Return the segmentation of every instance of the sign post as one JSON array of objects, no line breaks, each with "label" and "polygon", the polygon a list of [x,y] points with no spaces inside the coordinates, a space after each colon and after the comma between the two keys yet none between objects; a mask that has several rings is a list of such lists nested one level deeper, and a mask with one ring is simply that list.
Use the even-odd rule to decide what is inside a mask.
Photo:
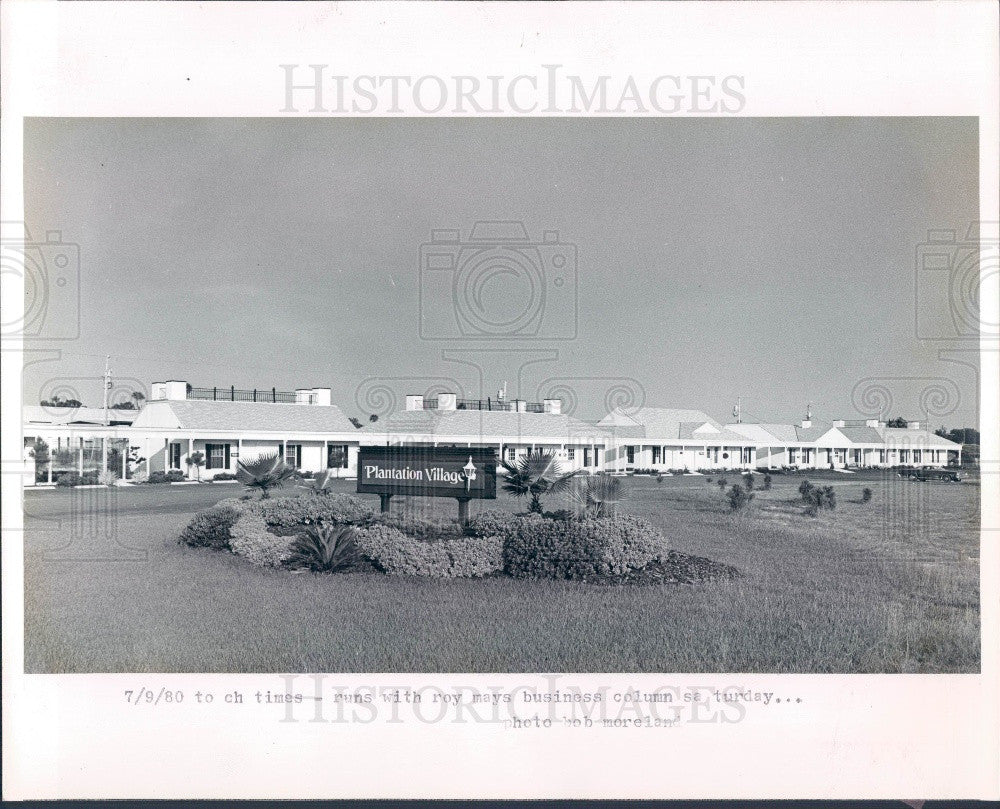
[{"label": "sign post", "polygon": [[430,447],[399,446],[395,447],[360,447],[358,462],[357,492],[379,494],[383,514],[389,511],[390,498],[395,495],[441,497],[451,497],[457,499],[459,520],[464,524],[468,521],[469,503],[470,499],[496,499],[496,452],[486,448]]}]

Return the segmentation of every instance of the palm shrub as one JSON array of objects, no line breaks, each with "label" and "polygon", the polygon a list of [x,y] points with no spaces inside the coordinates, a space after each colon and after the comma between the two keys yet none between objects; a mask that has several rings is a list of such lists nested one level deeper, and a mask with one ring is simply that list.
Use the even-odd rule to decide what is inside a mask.
[{"label": "palm shrub", "polygon": [[572,497],[579,510],[588,516],[601,517],[614,515],[617,507],[626,497],[619,478],[602,475],[588,478],[572,491]]},{"label": "palm shrub", "polygon": [[717,483],[720,489],[724,490],[728,484],[726,477],[719,477]]},{"label": "palm shrub", "polygon": [[755,478],[752,472],[747,472],[742,476],[744,481],[746,490],[749,492],[753,491],[755,487]]},{"label": "palm shrub", "polygon": [[262,499],[269,498],[269,490],[281,486],[287,481],[295,476],[295,470],[284,462],[277,454],[261,456],[251,461],[238,461],[236,474],[238,480],[251,490],[260,490]]},{"label": "palm shrub", "polygon": [[746,489],[738,484],[734,484],[730,489],[727,494],[731,511],[738,512],[748,509],[755,495],[751,490]]},{"label": "palm shrub", "polygon": [[543,513],[541,499],[544,495],[566,490],[578,472],[574,471],[563,473],[553,453],[540,453],[523,456],[516,462],[506,461],[501,462],[506,475],[501,488],[514,497],[529,497],[528,513]]},{"label": "palm shrub", "polygon": [[772,478],[770,474],[765,474],[763,478],[763,489],[768,492],[772,487]]},{"label": "palm shrub", "polygon": [[798,488],[799,493],[804,502],[809,502],[809,492],[814,488],[808,479],[802,481]]},{"label": "palm shrub", "polygon": [[356,528],[342,526],[317,524],[309,526],[292,540],[286,564],[291,567],[306,568],[314,572],[334,573],[350,568],[359,561],[360,555],[356,540]]},{"label": "palm shrub", "polygon": [[862,502],[866,503],[871,501],[873,494],[872,489],[868,487],[864,487],[862,491]]}]

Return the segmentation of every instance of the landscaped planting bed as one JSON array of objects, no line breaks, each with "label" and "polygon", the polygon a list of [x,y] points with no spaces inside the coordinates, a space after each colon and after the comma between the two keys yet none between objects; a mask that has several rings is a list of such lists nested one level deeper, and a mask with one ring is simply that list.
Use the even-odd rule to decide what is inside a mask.
[{"label": "landscaped planting bed", "polygon": [[312,493],[269,499],[230,498],[198,513],[181,534],[180,541],[190,546],[229,551],[259,567],[307,569],[331,574],[375,570],[386,574],[439,578],[478,578],[504,575],[524,579],[562,579],[609,585],[687,584],[739,577],[737,569],[698,557],[671,551],[664,536],[645,519],[628,514],[559,513],[555,514],[516,514],[504,511],[484,511],[463,526],[458,521],[376,513],[369,502],[349,494]]}]

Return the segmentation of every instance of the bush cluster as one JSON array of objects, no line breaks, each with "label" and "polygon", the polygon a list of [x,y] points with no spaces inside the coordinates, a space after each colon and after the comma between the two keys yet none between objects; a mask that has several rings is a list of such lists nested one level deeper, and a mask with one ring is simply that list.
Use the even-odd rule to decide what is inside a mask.
[{"label": "bush cluster", "polygon": [[562,520],[519,518],[503,541],[504,570],[512,576],[524,578],[551,578],[576,579],[623,574],[643,567],[664,555],[668,549],[665,541],[656,529],[643,519],[627,514],[575,520]]},{"label": "bush cluster", "polygon": [[230,481],[238,479],[236,474],[225,472],[215,474],[213,477],[207,479],[209,482],[216,481]]},{"label": "bush cluster", "polygon": [[816,487],[807,480],[803,480],[798,489],[802,499],[806,506],[805,513],[809,516],[816,516],[820,509],[832,510],[836,508],[836,494],[832,486]]},{"label": "bush cluster", "polygon": [[404,514],[393,514],[377,514],[372,518],[379,523],[394,528],[404,534],[422,541],[432,541],[437,539],[459,537],[463,535],[463,530],[457,519],[437,519]]},{"label": "bush cluster", "polygon": [[186,478],[183,472],[175,469],[166,472],[160,471],[151,472],[145,481],[150,484],[161,484],[179,482],[183,482]]},{"label": "bush cluster", "polygon": [[379,570],[392,575],[407,575],[449,578],[462,577],[483,577],[499,572],[503,566],[503,544],[499,537],[467,536],[437,541],[423,541],[407,535],[389,525],[375,523],[357,530],[356,539],[358,548]]},{"label": "bush cluster", "polygon": [[231,529],[240,515],[239,509],[230,504],[219,504],[198,513],[180,535],[180,541],[193,547],[206,547],[222,550],[230,548]]},{"label": "bush cluster", "polygon": [[268,531],[268,527],[259,514],[250,511],[240,514],[229,530],[230,535],[229,546],[232,551],[258,567],[280,567],[292,556],[291,545],[294,538],[287,536],[279,536]]},{"label": "bush cluster", "polygon": [[320,523],[348,525],[366,523],[374,517],[374,511],[370,503],[352,495],[342,493],[327,495],[310,493],[301,495],[245,501],[245,506],[259,515],[269,527],[290,528],[297,526]]}]

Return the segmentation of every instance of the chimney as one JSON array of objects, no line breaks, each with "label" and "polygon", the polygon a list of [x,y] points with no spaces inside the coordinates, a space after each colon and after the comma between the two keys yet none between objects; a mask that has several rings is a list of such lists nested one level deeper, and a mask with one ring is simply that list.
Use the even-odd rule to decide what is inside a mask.
[{"label": "chimney", "polygon": [[556,414],[561,414],[561,399],[543,399],[543,410],[545,413]]},{"label": "chimney", "polygon": [[866,427],[873,427],[871,428],[883,426],[883,423],[878,419],[868,419],[865,423]]},{"label": "chimney", "polygon": [[511,409],[515,412],[523,413],[527,411],[527,404],[526,400],[516,399],[511,400]]},{"label": "chimney", "polygon": [[163,398],[169,400],[187,400],[187,381],[167,380],[163,385]]},{"label": "chimney", "polygon": [[310,405],[315,403],[315,395],[313,389],[295,389],[295,403],[302,405]]},{"label": "chimney", "polygon": [[908,429],[917,430],[921,429],[921,423],[918,421],[911,421],[907,423]]},{"label": "chimney", "polygon": [[408,411],[414,411],[423,410],[424,406],[424,397],[421,395],[407,395],[405,398],[405,409]]},{"label": "chimney", "polygon": [[332,388],[320,387],[312,389],[315,396],[314,403],[320,406],[332,406]]},{"label": "chimney", "polygon": [[806,428],[810,428],[812,424],[812,422],[810,419],[806,419],[801,422],[801,427],[805,429]]},{"label": "chimney", "polygon": [[457,396],[453,393],[440,393],[438,396],[438,410],[456,410],[457,406]]},{"label": "chimney", "polygon": [[150,387],[150,400],[162,400],[166,398],[165,383],[163,382],[153,382]]},{"label": "chimney", "polygon": [[832,426],[839,428],[845,427],[845,420],[841,419],[837,420],[833,420],[832,422]]}]

